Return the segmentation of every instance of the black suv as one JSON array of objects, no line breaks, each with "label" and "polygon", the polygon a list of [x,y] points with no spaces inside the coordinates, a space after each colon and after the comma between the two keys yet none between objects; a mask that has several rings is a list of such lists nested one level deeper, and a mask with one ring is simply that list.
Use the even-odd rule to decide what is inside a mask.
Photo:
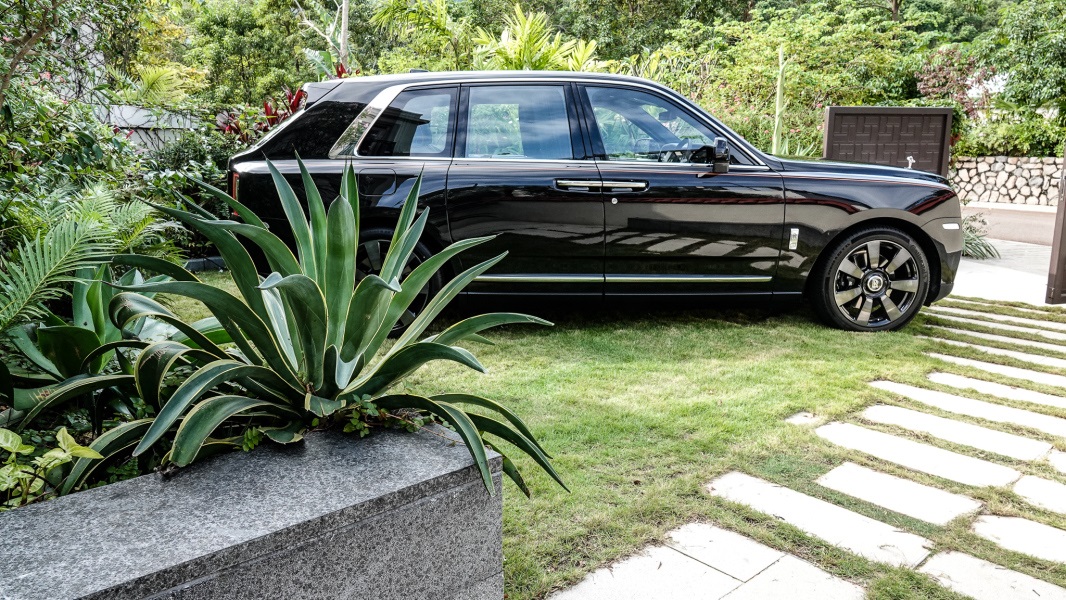
[{"label": "black suv", "polygon": [[923,305],[944,298],[952,288],[962,249],[960,202],[942,176],[892,167],[780,159],[763,153],[676,92],[647,80],[604,73],[514,72],[427,73],[366,77],[307,84],[303,108],[253,147],[230,160],[230,191],[284,235],[288,228],[264,159],[272,159],[299,194],[302,188],[295,156],[303,158],[325,198],[336,197],[344,166],[354,164],[358,172],[363,216],[358,261],[362,273],[379,269],[400,207],[418,176],[423,175],[420,205],[431,210],[430,224],[413,260],[423,260],[452,242],[493,234],[497,237],[462,254],[458,270],[508,250],[507,258],[469,287],[470,293],[538,295],[748,295],[794,297],[805,293],[827,323],[854,331],[887,330],[904,326]]}]

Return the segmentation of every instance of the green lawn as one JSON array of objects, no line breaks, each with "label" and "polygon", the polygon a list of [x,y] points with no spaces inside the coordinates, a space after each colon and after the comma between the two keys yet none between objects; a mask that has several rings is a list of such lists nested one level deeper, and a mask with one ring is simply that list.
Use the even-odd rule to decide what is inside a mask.
[{"label": "green lawn", "polygon": [[[557,324],[552,328],[516,327],[489,333],[496,345],[470,347],[490,371],[482,375],[451,364],[432,365],[409,379],[407,390],[428,394],[462,390],[497,399],[519,412],[555,459],[555,464],[573,492],[560,490],[528,460],[513,456],[526,474],[534,495],[530,500],[505,481],[504,540],[506,586],[509,600],[537,599],[580,579],[586,573],[661,540],[667,530],[694,520],[716,523],[812,561],[828,571],[868,586],[872,598],[958,598],[912,571],[886,567],[839,550],[776,520],[707,495],[704,485],[722,473],[737,469],[839,504],[933,540],[939,549],[957,549],[1061,585],[1066,584],[1066,567],[1005,551],[970,533],[962,519],[945,527],[933,526],[814,485],[816,477],[847,460],[976,497],[995,514],[1024,516],[1065,528],[1066,518],[1025,505],[1007,489],[977,489],[914,473],[833,446],[817,437],[811,428],[785,424],[784,418],[804,410],[829,420],[861,422],[854,414],[873,402],[903,404],[890,393],[866,385],[879,377],[936,388],[924,375],[938,369],[977,376],[965,367],[951,367],[922,354],[946,346],[924,338],[934,318],[923,316],[900,333],[859,334],[827,329],[804,310],[702,310],[665,306],[658,309],[591,306],[574,309],[549,308],[536,311]],[[995,457],[1021,471],[1061,480],[1050,468]],[[1040,432],[1016,428],[1029,437],[1056,442]],[[953,349],[952,354],[988,359],[973,351]],[[950,449],[953,445],[932,438],[918,439]],[[867,424],[871,428],[895,433],[894,428]]]}]

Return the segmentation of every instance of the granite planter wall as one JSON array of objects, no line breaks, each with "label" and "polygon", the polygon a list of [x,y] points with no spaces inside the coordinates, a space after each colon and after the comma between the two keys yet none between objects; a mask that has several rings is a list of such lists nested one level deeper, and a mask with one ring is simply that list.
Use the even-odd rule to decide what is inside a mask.
[{"label": "granite planter wall", "polygon": [[967,202],[974,201],[1013,204],[1056,206],[1063,177],[1064,159],[1052,157],[1016,157],[996,156],[992,157],[957,157],[949,175],[952,184],[961,198]]},{"label": "granite planter wall", "polygon": [[493,454],[492,467],[497,494],[490,498],[466,448],[435,433],[380,432],[363,439],[332,433],[315,433],[292,447],[263,446],[250,453],[230,453],[184,470],[168,479],[152,474],[0,514],[0,600],[128,599],[179,600],[250,599],[499,600],[503,598],[501,530],[500,458]]}]

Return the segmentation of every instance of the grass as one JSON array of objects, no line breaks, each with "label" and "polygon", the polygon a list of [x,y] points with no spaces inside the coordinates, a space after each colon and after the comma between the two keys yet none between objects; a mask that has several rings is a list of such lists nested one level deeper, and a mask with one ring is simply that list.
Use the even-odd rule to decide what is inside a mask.
[{"label": "grass", "polygon": [[[506,589],[509,600],[540,599],[581,579],[585,574],[662,540],[666,531],[691,521],[715,523],[806,559],[832,573],[867,586],[870,599],[959,598],[923,575],[867,561],[809,536],[780,521],[708,495],[704,486],[719,474],[739,470],[827,500],[932,540],[937,550],[954,549],[1064,586],[1066,567],[1007,551],[970,533],[967,518],[940,528],[815,485],[814,480],[846,460],[971,496],[985,502],[987,513],[1025,517],[1066,529],[1066,517],[1028,506],[1008,489],[977,489],[903,469],[826,443],[809,428],[785,423],[783,419],[799,411],[811,411],[824,421],[839,420],[898,434],[901,430],[864,422],[856,414],[873,403],[909,405],[893,394],[867,385],[871,380],[886,379],[958,393],[925,379],[935,369],[1023,386],[1017,381],[949,365],[924,355],[934,350],[1012,365],[1011,360],[921,339],[936,332],[933,317],[921,316],[902,332],[879,334],[850,333],[825,328],[804,310],[685,308],[668,304],[656,309],[593,304],[562,307],[541,306],[529,311],[556,322],[554,328],[516,327],[489,333],[495,345],[470,347],[489,371],[482,375],[447,364],[433,364],[409,379],[406,388],[417,393],[469,392],[500,400],[524,418],[549,452],[573,493],[560,490],[525,457],[513,456],[526,475],[534,496],[528,500],[507,481],[504,494],[504,544]],[[924,442],[995,460],[1027,473],[1066,482],[1050,468],[961,448],[932,438],[911,435]],[[1047,440],[1066,450],[1063,441],[1023,428],[991,424],[922,407],[926,411]],[[1066,411],[1018,404],[1023,408],[1066,417]],[[183,302],[171,306],[185,315],[194,308]],[[449,323],[465,314],[446,314],[440,323]],[[1026,387],[1052,393],[1061,391],[1033,384]],[[1065,312],[1047,311],[1057,321]]]}]

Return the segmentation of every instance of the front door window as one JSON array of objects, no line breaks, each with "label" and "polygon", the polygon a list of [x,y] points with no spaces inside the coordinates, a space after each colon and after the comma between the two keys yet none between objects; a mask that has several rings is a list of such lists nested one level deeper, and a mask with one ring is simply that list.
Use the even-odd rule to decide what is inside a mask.
[{"label": "front door window", "polygon": [[713,143],[714,134],[689,114],[663,98],[639,90],[611,87],[587,87],[587,94],[607,159],[611,161],[688,163],[691,156],[695,151]]}]

